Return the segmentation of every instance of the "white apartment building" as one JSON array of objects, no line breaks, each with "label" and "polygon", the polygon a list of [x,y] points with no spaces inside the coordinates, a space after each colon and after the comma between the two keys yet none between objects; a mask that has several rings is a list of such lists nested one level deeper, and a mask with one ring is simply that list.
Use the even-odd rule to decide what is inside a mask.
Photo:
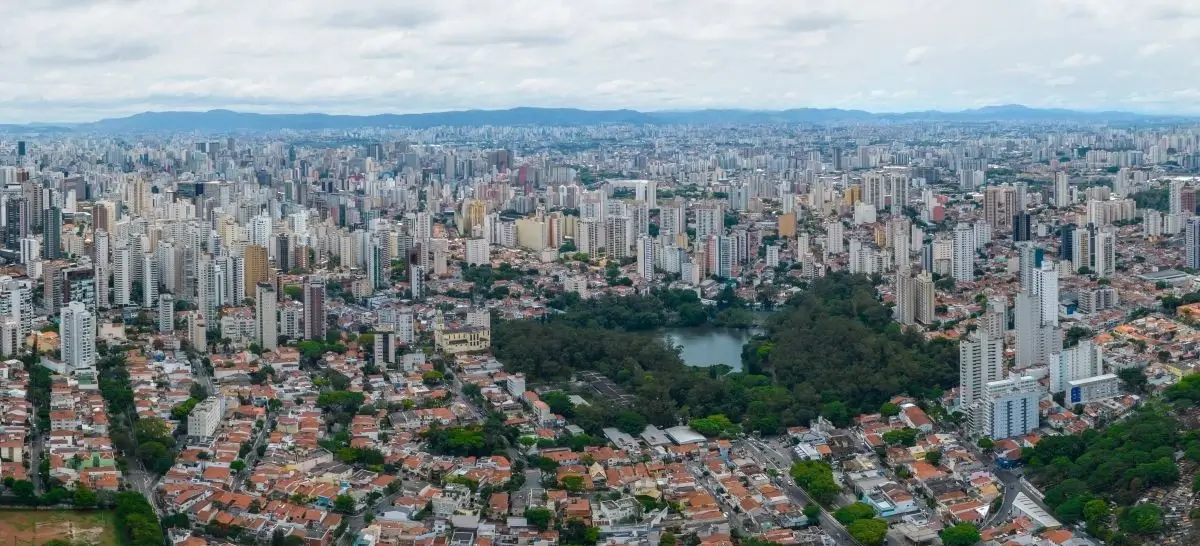
[{"label": "white apartment building", "polygon": [[219,427],[224,414],[225,406],[224,398],[219,396],[207,398],[195,406],[188,417],[188,434],[195,437],[212,438]]}]

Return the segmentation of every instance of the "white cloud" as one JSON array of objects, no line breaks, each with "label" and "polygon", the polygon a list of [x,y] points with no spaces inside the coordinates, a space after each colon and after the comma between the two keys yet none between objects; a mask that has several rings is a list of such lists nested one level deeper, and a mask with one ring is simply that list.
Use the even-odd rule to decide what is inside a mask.
[{"label": "white cloud", "polygon": [[1097,55],[1091,54],[1076,53],[1064,59],[1060,64],[1061,67],[1066,68],[1077,68],[1090,66],[1098,64],[1102,62],[1103,58]]},{"label": "white cloud", "polygon": [[1143,57],[1149,57],[1157,55],[1171,48],[1171,44],[1163,42],[1157,41],[1155,42],[1148,43],[1138,48],[1139,55]]},{"label": "white cloud", "polygon": [[[1200,89],[1200,74],[1173,69],[1193,30],[1194,2],[1148,0],[1131,10],[1126,0],[1015,0],[995,2],[861,0],[857,2],[761,0],[512,0],[503,4],[478,0],[363,0],[330,3],[325,0],[290,0],[282,11],[276,3],[239,0],[30,0],[22,10],[7,10],[0,43],[0,122],[87,120],[151,110],[231,108],[269,112],[310,111],[358,114],[524,106],[660,109],[719,107],[774,108],[839,106],[872,110],[957,109],[997,103],[1058,104],[1089,109],[1129,107],[1128,97],[1142,97],[1139,107],[1168,111],[1199,111],[1195,98],[1164,92],[1147,102],[1139,89]],[[1069,85],[1088,91],[1047,97],[1046,88]],[[1120,78],[1105,68],[1121,66]]]},{"label": "white cloud", "polygon": [[931,50],[930,46],[916,46],[909,49],[906,53],[904,59],[905,64],[911,65],[915,65],[919,64],[926,59]]}]

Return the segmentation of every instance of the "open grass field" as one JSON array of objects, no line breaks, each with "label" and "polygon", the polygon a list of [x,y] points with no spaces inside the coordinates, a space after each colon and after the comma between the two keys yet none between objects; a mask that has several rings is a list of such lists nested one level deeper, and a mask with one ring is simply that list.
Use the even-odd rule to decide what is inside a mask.
[{"label": "open grass field", "polygon": [[105,546],[118,546],[113,513],[101,511],[83,512],[64,511],[0,510],[0,546],[39,546],[55,539],[65,540],[73,544]]}]

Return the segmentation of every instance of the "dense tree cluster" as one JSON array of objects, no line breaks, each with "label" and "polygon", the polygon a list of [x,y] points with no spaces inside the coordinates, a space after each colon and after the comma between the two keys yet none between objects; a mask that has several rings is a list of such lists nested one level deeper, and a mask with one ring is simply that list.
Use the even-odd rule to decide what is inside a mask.
[{"label": "dense tree cluster", "polygon": [[807,402],[801,409],[813,412],[817,403],[842,402],[851,415],[874,411],[897,393],[934,396],[957,383],[958,353],[955,343],[940,339],[928,343],[919,332],[904,329],[892,320],[890,311],[877,300],[874,286],[866,276],[837,273],[813,282],[809,288],[789,302],[787,309],[772,318],[766,339],[749,345],[743,355],[747,372],[771,374],[778,384],[792,386],[792,397]]},{"label": "dense tree cluster", "polygon": [[421,435],[428,443],[428,447],[431,452],[437,454],[461,456],[485,456],[503,452],[507,443],[516,439],[517,429],[504,426],[502,417],[496,414],[489,416],[483,425],[474,425],[443,427],[434,425]]},{"label": "dense tree cluster", "polygon": [[1170,212],[1170,194],[1169,187],[1165,187],[1152,188],[1137,192],[1129,195],[1135,202],[1138,209],[1152,209],[1164,212]]},{"label": "dense tree cluster", "polygon": [[[610,378],[637,400],[623,412],[599,403],[574,419],[593,435],[603,426],[617,426],[632,433],[640,430],[634,414],[655,425],[673,426],[679,422],[722,414],[743,430],[777,435],[790,426],[805,425],[820,413],[842,425],[858,412],[875,410],[897,393],[934,395],[957,382],[957,347],[949,341],[926,342],[919,333],[903,331],[891,321],[889,311],[876,299],[873,285],[867,277],[837,274],[818,280],[771,321],[769,334],[747,345],[742,354],[746,372],[730,373],[729,367],[691,368],[684,365],[676,351],[650,332],[664,326],[699,323],[711,312],[688,291],[661,291],[649,296],[575,301],[572,296],[561,296],[563,312],[544,321],[504,321],[493,327],[493,351],[506,367],[546,382],[566,381],[579,371],[594,371]],[[577,415],[585,408],[572,408]]]},{"label": "dense tree cluster", "polygon": [[1076,435],[1047,437],[1023,454],[1030,477],[1044,486],[1046,504],[1055,510],[1055,515],[1066,524],[1086,522],[1094,535],[1104,538],[1108,536],[1109,501],[1123,508],[1118,522],[1120,530],[1140,534],[1154,533],[1147,522],[1153,519],[1144,513],[1149,509],[1130,508],[1152,487],[1165,486],[1179,481],[1180,473],[1174,457],[1177,450],[1191,447],[1185,451],[1187,458],[1200,461],[1200,436],[1193,432],[1180,436],[1178,421],[1155,408],[1146,408],[1100,432],[1092,430]]},{"label": "dense tree cluster", "polygon": [[827,505],[833,501],[841,488],[834,479],[831,466],[823,461],[798,461],[791,467],[790,474],[797,486],[803,488],[816,502]]},{"label": "dense tree cluster", "polygon": [[116,496],[116,527],[123,537],[123,543],[132,546],[161,546],[164,542],[164,535],[158,519],[152,507],[143,496],[135,492],[122,492]]}]

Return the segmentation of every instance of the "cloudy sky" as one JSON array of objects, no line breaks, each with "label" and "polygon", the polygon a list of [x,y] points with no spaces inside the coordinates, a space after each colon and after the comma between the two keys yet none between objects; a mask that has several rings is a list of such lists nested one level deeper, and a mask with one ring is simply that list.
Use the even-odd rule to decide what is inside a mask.
[{"label": "cloudy sky", "polygon": [[527,105],[643,109],[842,107],[882,111],[967,108],[998,104],[1200,114],[1200,0],[423,0],[24,0],[20,10],[4,9],[5,32],[0,33],[0,122],[84,121],[145,111],[223,108],[261,112],[398,113]]}]

